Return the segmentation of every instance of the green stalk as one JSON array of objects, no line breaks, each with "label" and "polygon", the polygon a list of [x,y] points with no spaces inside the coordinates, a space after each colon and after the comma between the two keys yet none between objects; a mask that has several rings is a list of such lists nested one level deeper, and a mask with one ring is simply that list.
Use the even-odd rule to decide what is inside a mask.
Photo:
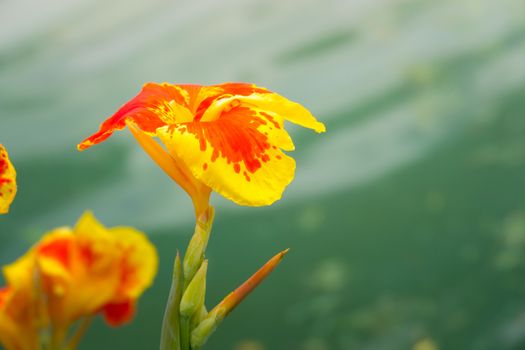
[{"label": "green stalk", "polygon": [[174,263],[171,287],[162,325],[160,350],[181,350],[181,330],[179,318],[179,314],[180,302],[182,297],[183,279],[183,274],[180,257],[178,251]]},{"label": "green stalk", "polygon": [[[214,208],[210,206],[200,214],[197,219],[195,229],[182,261],[178,252],[174,265],[172,284],[162,326],[160,350],[191,350],[190,345],[190,339],[191,333],[195,325],[191,326],[194,314],[201,313],[204,306],[205,283],[207,262],[205,262],[204,257],[210,234],[214,215]],[[181,310],[181,304],[182,300],[185,308]],[[200,275],[197,273],[201,270]]]},{"label": "green stalk", "polygon": [[83,319],[82,320],[78,326],[78,327],[66,346],[64,350],[75,350],[80,342],[80,341],[87,331],[90,326],[92,322],[93,318],[92,316],[88,316]]},{"label": "green stalk", "polygon": [[181,344],[181,350],[191,350],[190,347],[190,319],[186,317],[182,316],[181,315],[180,322],[180,332],[181,338],[180,336]]}]

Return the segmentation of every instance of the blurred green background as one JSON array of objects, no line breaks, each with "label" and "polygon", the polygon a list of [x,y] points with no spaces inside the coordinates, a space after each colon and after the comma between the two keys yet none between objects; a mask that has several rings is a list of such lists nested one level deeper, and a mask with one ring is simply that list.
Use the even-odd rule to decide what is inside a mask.
[{"label": "blurred green background", "polygon": [[525,349],[525,2],[521,0],[254,0],[202,1],[0,0],[0,142],[6,145],[19,173],[19,194],[8,216],[0,218],[0,264],[9,263],[24,252],[46,229],[73,224],[85,209],[92,209],[105,225],[133,225],[149,233],[159,249],[162,264],[154,286],[141,298],[138,315],[131,325],[111,330],[98,320],[80,349],[157,349],[160,325],[175,251],[186,247],[194,223],[190,201],[152,162],[125,131],[89,151],[78,153],[74,147],[148,81],[207,84],[229,81],[252,81],[304,104],[328,126],[326,135],[291,127],[296,144],[297,175],[281,201],[269,208],[243,208],[214,196],[217,218],[208,254],[210,260],[208,306],[212,306],[278,251],[289,246],[292,250],[278,270],[232,314],[211,339],[206,349],[231,350],[439,350]]}]

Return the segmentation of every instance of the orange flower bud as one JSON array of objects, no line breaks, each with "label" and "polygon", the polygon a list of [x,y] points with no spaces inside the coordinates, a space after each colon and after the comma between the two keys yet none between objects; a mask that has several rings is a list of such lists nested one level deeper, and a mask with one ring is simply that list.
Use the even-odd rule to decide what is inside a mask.
[{"label": "orange flower bud", "polygon": [[191,343],[193,348],[200,349],[211,335],[222,322],[226,316],[236,308],[262,281],[269,276],[272,271],[278,266],[286,254],[288,253],[289,249],[286,249],[273,257],[268,261],[254,274],[240,286],[228,295],[203,318],[198,326],[192,331],[191,338]]}]

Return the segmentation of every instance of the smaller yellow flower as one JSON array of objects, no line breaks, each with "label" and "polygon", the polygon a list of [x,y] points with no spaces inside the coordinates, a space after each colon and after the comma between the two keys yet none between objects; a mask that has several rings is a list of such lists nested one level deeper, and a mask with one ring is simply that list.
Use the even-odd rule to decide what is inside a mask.
[{"label": "smaller yellow flower", "polygon": [[[4,273],[8,286],[5,299],[12,293],[24,296],[22,306],[36,311],[31,320],[38,323],[40,327],[50,327],[54,343],[63,343],[71,325],[80,319],[101,313],[110,325],[118,326],[132,319],[135,309],[137,300],[146,288],[150,286],[157,271],[158,259],[156,250],[143,233],[128,227],[104,228],[89,211],[83,215],[74,228],[58,228],[48,233],[22,257],[12,264],[4,267]],[[1,322],[8,314],[0,314],[0,334],[11,334],[9,322]],[[31,350],[35,348],[24,345],[10,346],[8,340],[0,339],[8,350]],[[21,338],[30,337],[30,332],[19,333],[16,329],[12,333]],[[44,312],[36,312],[44,306]]]},{"label": "smaller yellow flower", "polygon": [[16,179],[16,173],[15,169],[9,159],[8,154],[4,146],[0,143],[0,214],[4,214],[8,213],[10,206],[14,199],[16,195],[17,190]]}]

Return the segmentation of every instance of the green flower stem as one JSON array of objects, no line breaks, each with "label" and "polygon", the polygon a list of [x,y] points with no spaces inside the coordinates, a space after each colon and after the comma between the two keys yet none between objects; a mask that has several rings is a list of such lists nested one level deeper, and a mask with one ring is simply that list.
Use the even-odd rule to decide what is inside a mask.
[{"label": "green flower stem", "polygon": [[197,219],[195,230],[187,248],[184,258],[183,264],[184,278],[184,290],[186,289],[201,266],[203,262],[211,231],[214,217],[214,208],[210,205]]},{"label": "green flower stem", "polygon": [[190,326],[190,319],[186,317],[182,316],[180,318],[181,346],[181,350],[191,350],[190,345],[190,331],[191,333]]},{"label": "green flower stem", "polygon": [[65,350],[74,350],[77,348],[80,341],[85,334],[89,328],[92,322],[93,318],[93,316],[89,316],[82,319],[82,320],[78,326],[78,327],[75,332],[70,339],[65,348]]},{"label": "green flower stem", "polygon": [[191,319],[204,305],[206,286],[206,276],[208,263],[205,259],[189,284],[183,294],[182,299],[180,302],[179,312],[181,321],[181,336],[182,350],[190,350],[190,335],[192,331],[191,324]]},{"label": "green flower stem", "polygon": [[200,350],[206,341],[229,313],[269,275],[279,264],[289,250],[282,251],[271,259],[244,283],[225,298],[214,308],[208,313],[205,304],[206,278],[208,262],[205,258],[205,252],[210,236],[214,215],[214,209],[210,206],[198,216],[194,233],[190,241],[182,264],[178,252],[175,261],[172,285],[165,313],[162,330],[160,350]]},{"label": "green flower stem", "polygon": [[206,317],[206,310],[204,305],[207,263],[204,259],[214,217],[214,208],[210,206],[198,216],[194,233],[190,241],[182,262],[178,253],[175,262],[172,283],[162,327],[160,350],[190,350],[190,336],[193,329],[202,317]]},{"label": "green flower stem", "polygon": [[183,274],[180,257],[178,251],[175,259],[172,278],[172,282],[167,305],[164,316],[161,334],[161,343],[160,350],[181,350],[181,343],[179,313],[180,302],[182,297],[183,279]]},{"label": "green flower stem", "polygon": [[56,335],[57,334],[56,330],[51,328],[51,323],[49,319],[48,308],[48,300],[43,287],[42,277],[39,269],[36,268],[33,270],[35,283],[34,290],[34,295],[36,299],[36,308],[34,316],[36,317],[38,332],[38,345],[40,350],[58,350],[57,346]]}]

